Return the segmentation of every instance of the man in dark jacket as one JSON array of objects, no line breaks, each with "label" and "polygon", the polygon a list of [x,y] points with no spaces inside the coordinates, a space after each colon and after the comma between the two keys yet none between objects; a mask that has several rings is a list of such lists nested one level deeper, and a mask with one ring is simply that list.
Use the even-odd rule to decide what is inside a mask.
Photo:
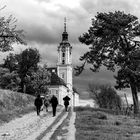
[{"label": "man in dark jacket", "polygon": [[56,114],[56,109],[58,104],[58,100],[56,96],[54,94],[50,100],[50,102],[52,106],[53,114],[53,118]]},{"label": "man in dark jacket", "polygon": [[70,98],[67,96],[66,96],[63,98],[64,102],[65,110],[68,111],[68,109]]},{"label": "man in dark jacket", "polygon": [[43,105],[43,102],[40,96],[41,95],[37,95],[37,99],[36,97],[34,104],[36,107],[37,115],[40,115],[41,106]]}]

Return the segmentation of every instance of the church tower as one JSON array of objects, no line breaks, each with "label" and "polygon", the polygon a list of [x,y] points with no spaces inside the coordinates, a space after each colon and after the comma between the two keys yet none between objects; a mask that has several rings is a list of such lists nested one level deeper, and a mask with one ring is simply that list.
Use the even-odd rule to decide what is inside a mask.
[{"label": "church tower", "polygon": [[58,71],[58,76],[64,80],[66,84],[69,89],[70,92],[72,92],[73,83],[72,82],[72,47],[69,42],[68,39],[68,34],[66,30],[66,17],[64,20],[64,32],[62,34],[62,40],[59,45],[58,48],[58,61],[57,65]]}]

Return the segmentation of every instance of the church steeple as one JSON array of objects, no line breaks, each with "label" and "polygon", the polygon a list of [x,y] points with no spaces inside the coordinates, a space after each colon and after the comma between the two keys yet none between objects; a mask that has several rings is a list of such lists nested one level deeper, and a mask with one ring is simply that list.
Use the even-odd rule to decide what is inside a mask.
[{"label": "church steeple", "polygon": [[68,34],[66,30],[66,16],[64,19],[64,31],[62,35],[62,41],[68,41]]},{"label": "church steeple", "polygon": [[66,18],[64,18],[64,30],[62,34],[62,40],[59,45],[58,48],[58,65],[66,65],[64,66],[69,65],[73,64],[72,63],[72,56],[71,51],[72,53],[72,47],[69,42],[68,40],[68,36],[66,22]]},{"label": "church steeple", "polygon": [[72,66],[72,47],[69,42],[68,39],[68,34],[66,28],[66,18],[64,18],[64,30],[62,34],[62,40],[59,45],[58,48],[58,64],[57,62],[58,70],[58,76],[64,80],[67,85],[67,87],[70,88],[68,89],[72,91],[72,69],[73,71]]}]

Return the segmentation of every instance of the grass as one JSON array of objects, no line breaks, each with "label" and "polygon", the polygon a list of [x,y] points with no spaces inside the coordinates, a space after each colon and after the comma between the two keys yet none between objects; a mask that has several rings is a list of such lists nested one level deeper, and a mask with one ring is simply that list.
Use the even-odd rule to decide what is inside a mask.
[{"label": "grass", "polygon": [[16,117],[21,117],[23,115],[32,111],[34,111],[34,97],[23,93],[13,92],[9,90],[4,90],[0,89],[0,122],[1,124],[7,122],[8,122]]},{"label": "grass", "polygon": [[76,130],[76,140],[138,140],[140,136],[140,122],[139,118],[128,117],[123,115],[117,115],[112,111],[101,109],[95,109],[88,107],[80,107],[75,109],[76,113],[76,120],[75,124]]}]

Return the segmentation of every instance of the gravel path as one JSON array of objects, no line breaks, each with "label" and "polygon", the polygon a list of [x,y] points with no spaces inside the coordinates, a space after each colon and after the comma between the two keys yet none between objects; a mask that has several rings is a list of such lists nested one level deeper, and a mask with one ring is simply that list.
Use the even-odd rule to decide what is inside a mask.
[{"label": "gravel path", "polygon": [[18,118],[9,122],[10,123],[3,124],[5,125],[0,126],[0,140],[31,140],[35,140],[38,135],[43,131],[50,125],[52,124],[58,115],[62,112],[62,108],[57,110],[60,110],[58,111],[57,112],[56,117],[52,117],[52,113],[50,108],[49,113],[46,113],[45,110],[41,112],[40,116],[38,116],[37,117],[36,112],[33,112],[25,115],[20,118]]},{"label": "gravel path", "polygon": [[[63,112],[64,115],[59,119],[58,119],[59,117],[62,112],[63,108],[61,107],[62,108],[58,108],[57,112],[56,117],[52,117],[52,111],[50,107],[48,113],[45,112],[45,110],[41,112],[40,116],[37,116],[35,112],[30,113],[25,115],[20,118],[16,118],[16,119],[4,124],[5,125],[0,126],[0,140],[49,140],[49,139],[53,133],[57,128],[63,121],[67,116],[68,114],[68,112]],[[68,132],[67,135],[66,140],[75,140],[75,128],[74,124],[75,120],[75,112],[73,112],[71,118],[69,122]],[[50,127],[55,121],[57,122],[56,124],[51,127]],[[44,131],[45,133],[43,137],[40,137]],[[49,128],[49,132],[47,129]],[[57,121],[58,120],[58,123]],[[46,131],[47,130],[47,133]]]},{"label": "gravel path", "polygon": [[66,117],[67,117],[68,113],[65,113],[64,115],[56,125],[44,136],[42,140],[49,140],[52,135],[59,125],[61,125],[61,124]]}]

